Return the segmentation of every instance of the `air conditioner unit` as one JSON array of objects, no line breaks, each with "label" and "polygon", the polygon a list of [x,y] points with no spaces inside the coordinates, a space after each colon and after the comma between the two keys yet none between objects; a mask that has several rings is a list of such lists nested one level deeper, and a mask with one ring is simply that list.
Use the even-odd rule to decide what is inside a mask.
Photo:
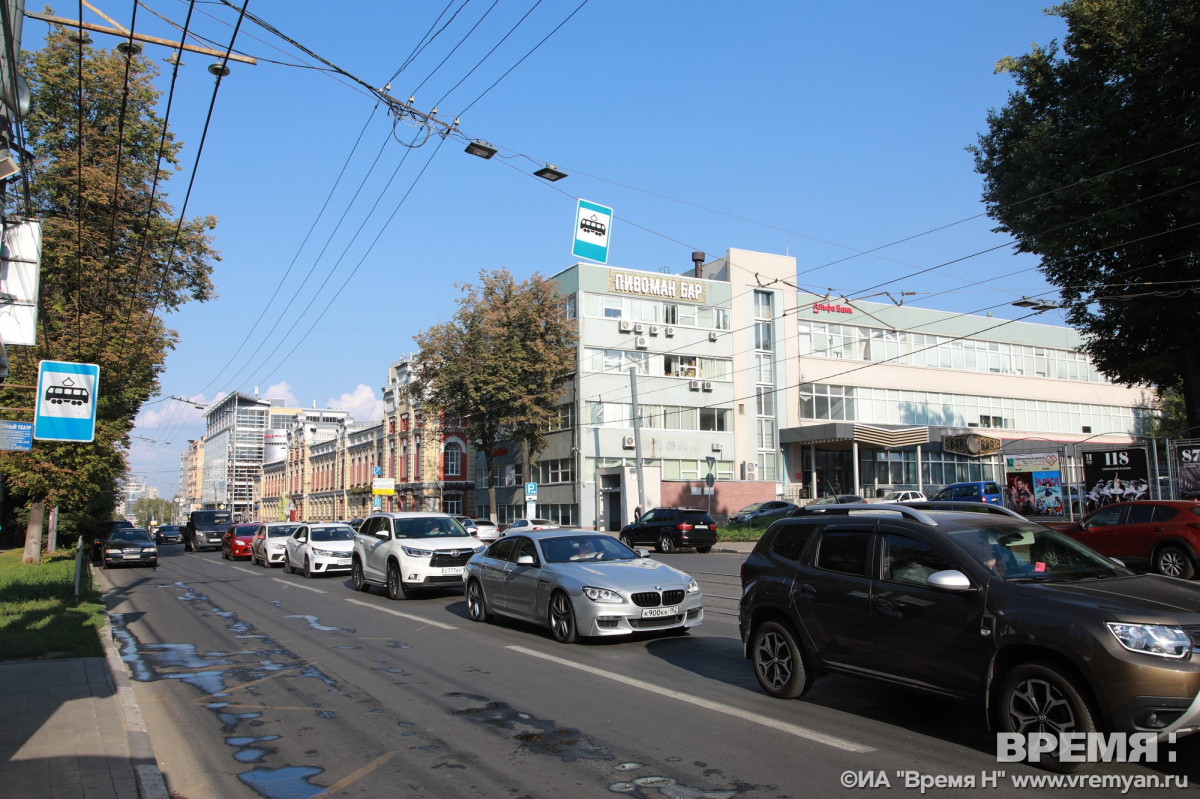
[{"label": "air conditioner unit", "polygon": [[701,391],[701,380],[691,380],[689,384],[690,390],[695,391]]},{"label": "air conditioner unit", "polygon": [[713,391],[713,383],[710,381],[704,381],[702,386],[704,391],[708,391],[709,392]]},{"label": "air conditioner unit", "polygon": [[644,324],[639,323],[634,325],[634,333],[640,335],[644,334],[646,332]]},{"label": "air conditioner unit", "polygon": [[625,435],[622,440],[622,444],[623,448],[628,449],[634,448],[635,444],[634,435]]},{"label": "air conditioner unit", "polygon": [[723,452],[723,444],[718,442],[712,444],[711,447],[712,451],[717,452]]},{"label": "air conditioner unit", "polygon": [[648,349],[648,339],[644,336],[637,336],[635,339],[635,347],[638,349]]},{"label": "air conditioner unit", "polygon": [[624,333],[628,333],[632,332],[633,328],[632,323],[626,320],[621,320],[619,323],[619,332]]},{"label": "air conditioner unit", "polygon": [[710,331],[708,334],[709,341],[715,342],[718,338],[718,334],[714,331]]},{"label": "air conditioner unit", "polygon": [[649,328],[649,334],[653,336],[658,335],[660,331],[660,327],[657,325],[651,325]]},{"label": "air conditioner unit", "polygon": [[743,462],[742,466],[743,475],[743,479],[750,481],[757,480],[757,464],[754,462]]},{"label": "air conditioner unit", "polygon": [[675,328],[672,326],[667,326],[663,329],[666,336],[671,337],[675,335]]}]

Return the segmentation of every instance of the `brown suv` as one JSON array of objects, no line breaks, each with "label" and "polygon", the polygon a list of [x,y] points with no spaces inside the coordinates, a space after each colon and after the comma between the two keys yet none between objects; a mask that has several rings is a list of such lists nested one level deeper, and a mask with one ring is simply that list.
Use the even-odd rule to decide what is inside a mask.
[{"label": "brown suv", "polygon": [[[1156,575],[1137,575],[1068,537],[996,505],[940,503],[825,505],[772,524],[743,565],[739,624],[745,652],[764,691],[781,699],[802,696],[818,673],[833,672],[869,677],[981,704],[998,731],[1019,733],[1102,732],[1190,733],[1200,729],[1200,586]],[[1050,762],[1050,768],[1070,769],[1072,764]]]}]

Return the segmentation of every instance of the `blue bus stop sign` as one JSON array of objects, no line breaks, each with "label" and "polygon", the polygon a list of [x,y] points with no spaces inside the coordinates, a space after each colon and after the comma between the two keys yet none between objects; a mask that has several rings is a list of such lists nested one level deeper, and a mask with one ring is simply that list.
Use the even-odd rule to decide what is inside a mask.
[{"label": "blue bus stop sign", "polygon": [[613,209],[581,199],[578,201],[573,244],[572,255],[601,263],[607,263],[613,216]]},{"label": "blue bus stop sign", "polygon": [[90,442],[94,439],[99,373],[99,365],[64,362],[40,361],[34,425],[34,439],[43,440]]}]

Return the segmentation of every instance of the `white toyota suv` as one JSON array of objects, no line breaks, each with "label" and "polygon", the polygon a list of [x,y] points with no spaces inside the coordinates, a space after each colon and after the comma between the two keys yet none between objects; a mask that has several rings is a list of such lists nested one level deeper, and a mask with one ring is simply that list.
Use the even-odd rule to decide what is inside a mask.
[{"label": "white toyota suv", "polygon": [[423,512],[373,513],[364,520],[355,537],[351,569],[354,589],[367,592],[372,584],[384,586],[390,599],[402,599],[413,591],[425,588],[462,587],[466,562],[485,547],[448,514]]}]

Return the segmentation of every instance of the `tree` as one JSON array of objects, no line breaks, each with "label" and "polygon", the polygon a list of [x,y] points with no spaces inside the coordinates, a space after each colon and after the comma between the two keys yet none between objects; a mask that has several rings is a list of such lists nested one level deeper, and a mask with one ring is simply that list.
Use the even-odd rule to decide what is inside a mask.
[{"label": "tree", "polygon": [[427,328],[415,337],[418,347],[416,376],[406,391],[411,402],[419,408],[423,417],[461,417],[463,429],[483,450],[488,478],[488,498],[491,515],[495,517],[494,445],[503,440],[522,444],[532,456],[545,446],[546,435],[563,391],[562,383],[575,369],[577,331],[567,315],[556,283],[538,274],[518,284],[507,270],[481,270],[478,284],[464,284],[452,321]]},{"label": "tree", "polygon": [[[212,295],[212,262],[217,259],[208,234],[216,225],[215,217],[178,219],[166,201],[165,181],[178,167],[179,145],[154,110],[160,93],[151,84],[158,68],[149,59],[88,47],[82,50],[60,30],[53,30],[40,51],[23,54],[24,71],[31,88],[31,108],[23,121],[31,157],[23,159],[24,180],[11,181],[5,200],[6,220],[18,215],[44,220],[37,345],[8,348],[11,384],[35,385],[39,359],[100,364],[95,441],[89,444],[36,441],[31,452],[9,452],[0,464],[10,501],[30,505],[26,556],[40,552],[40,524],[33,525],[47,502],[70,510],[86,506],[93,496],[115,496],[115,484],[125,470],[130,431],[139,408],[157,389],[166,354],[178,337],[157,315],[191,300],[205,301]],[[0,393],[0,405],[31,406],[29,390],[5,387]]]},{"label": "tree", "polygon": [[169,500],[159,498],[141,497],[134,504],[133,510],[136,526],[147,528],[154,522],[159,525],[174,522],[175,504]]},{"label": "tree", "polygon": [[1011,73],[1018,85],[1003,108],[988,114],[988,130],[973,149],[977,171],[984,175],[983,199],[999,230],[1014,235],[1018,251],[1040,255],[1043,275],[1059,290],[1068,322],[1083,335],[1083,349],[1101,371],[1119,383],[1178,390],[1183,398],[1188,426],[1200,427],[1200,311],[1195,280],[1200,276],[1200,191],[1195,183],[1200,167],[1200,4],[1195,0],[1068,0],[1050,10],[1069,25],[1061,54],[1055,43],[998,62],[997,71]]}]

